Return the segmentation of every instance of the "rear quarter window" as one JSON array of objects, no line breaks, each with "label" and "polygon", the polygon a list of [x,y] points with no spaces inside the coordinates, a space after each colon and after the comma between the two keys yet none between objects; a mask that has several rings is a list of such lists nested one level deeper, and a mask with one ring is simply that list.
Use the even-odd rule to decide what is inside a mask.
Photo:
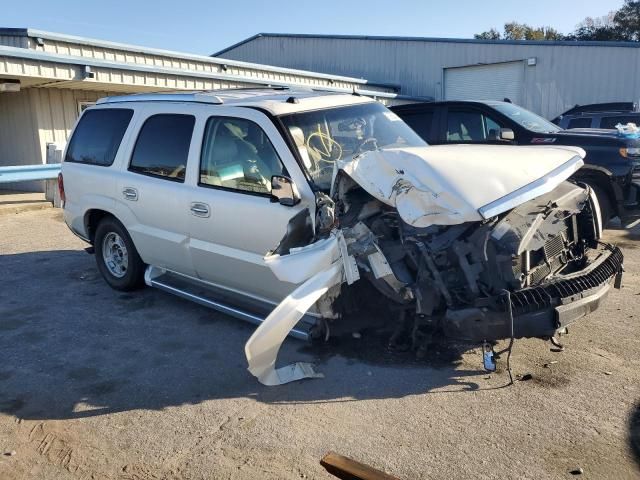
[{"label": "rear quarter window", "polygon": [[584,128],[590,128],[591,126],[592,120],[591,116],[586,118],[576,118],[572,119],[568,122],[567,129]]},{"label": "rear quarter window", "polygon": [[625,125],[628,123],[635,123],[636,125],[640,124],[640,115],[630,115],[628,116],[619,116],[603,117],[601,120],[600,128],[605,129],[615,129],[617,124],[621,124]]},{"label": "rear quarter window", "polygon": [[98,109],[86,111],[81,118],[70,141],[65,158],[65,162],[82,163],[103,166],[108,166],[112,165],[124,135],[133,115],[133,109]]}]

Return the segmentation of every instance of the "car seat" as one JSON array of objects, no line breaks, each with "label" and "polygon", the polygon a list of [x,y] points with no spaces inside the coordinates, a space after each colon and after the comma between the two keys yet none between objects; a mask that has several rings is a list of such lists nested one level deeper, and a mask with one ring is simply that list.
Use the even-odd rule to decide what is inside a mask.
[{"label": "car seat", "polygon": [[305,142],[305,136],[303,131],[301,128],[293,126],[289,128],[292,137],[297,147],[302,160],[304,165],[307,169],[311,169],[313,166],[310,156],[310,154]]}]

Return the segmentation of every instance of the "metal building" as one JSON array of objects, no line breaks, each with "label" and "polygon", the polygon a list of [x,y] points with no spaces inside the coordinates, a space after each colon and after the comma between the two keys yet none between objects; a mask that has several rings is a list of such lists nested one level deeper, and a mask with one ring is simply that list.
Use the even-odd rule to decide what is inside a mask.
[{"label": "metal building", "polygon": [[640,43],[614,42],[505,41],[429,38],[275,34],[261,33],[220,51],[212,56],[245,61],[257,61],[274,65],[366,78],[370,81],[398,85],[402,94],[437,99],[508,99],[551,119],[576,104],[618,101],[635,101],[640,99]]},{"label": "metal building", "polygon": [[[180,90],[196,90],[275,85],[300,85],[316,89],[350,92],[357,90],[362,94],[390,101],[397,96],[389,87],[371,85],[362,79],[276,67],[122,44],[28,29],[0,28],[0,166],[38,164],[46,163],[46,144],[53,143],[63,147],[80,111],[98,99],[112,94]],[[26,184],[2,184],[2,188],[18,188],[24,190],[43,190],[42,182]]]}]

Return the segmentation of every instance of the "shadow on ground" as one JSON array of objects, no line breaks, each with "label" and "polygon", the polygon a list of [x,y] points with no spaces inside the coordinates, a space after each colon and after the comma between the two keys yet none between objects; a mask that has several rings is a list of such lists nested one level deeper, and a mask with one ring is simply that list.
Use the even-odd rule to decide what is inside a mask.
[{"label": "shadow on ground", "polygon": [[640,248],[640,224],[630,229],[623,229],[618,219],[614,219],[608,227],[609,231],[614,237],[612,240],[615,244],[624,249],[636,249]]},{"label": "shadow on ground", "polygon": [[58,419],[84,417],[138,409],[161,409],[171,406],[196,403],[210,399],[247,397],[271,403],[326,402],[399,397],[424,393],[440,389],[463,391],[477,390],[480,386],[473,380],[483,376],[478,358],[478,370],[468,371],[457,369],[462,350],[457,347],[434,347],[426,360],[416,361],[412,354],[390,356],[369,350],[382,346],[380,337],[366,336],[356,345],[350,337],[329,345],[310,348],[295,340],[288,340],[278,356],[281,364],[297,360],[317,361],[326,379],[301,382],[275,388],[263,387],[247,372],[243,346],[255,327],[152,289],[126,294],[109,289],[99,275],[92,256],[80,251],[52,251],[0,256],[0,353],[0,411],[28,419]]},{"label": "shadow on ground", "polygon": [[629,432],[629,439],[631,451],[639,468],[640,468],[640,401],[635,407],[635,409],[632,413],[630,421]]}]

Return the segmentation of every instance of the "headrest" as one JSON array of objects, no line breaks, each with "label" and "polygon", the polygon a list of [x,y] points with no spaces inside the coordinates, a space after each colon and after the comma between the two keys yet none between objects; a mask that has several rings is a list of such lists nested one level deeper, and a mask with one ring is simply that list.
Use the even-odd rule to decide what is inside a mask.
[{"label": "headrest", "polygon": [[305,144],[305,142],[304,133],[301,128],[293,126],[289,128],[289,129],[294,141],[298,147],[306,145]]}]

